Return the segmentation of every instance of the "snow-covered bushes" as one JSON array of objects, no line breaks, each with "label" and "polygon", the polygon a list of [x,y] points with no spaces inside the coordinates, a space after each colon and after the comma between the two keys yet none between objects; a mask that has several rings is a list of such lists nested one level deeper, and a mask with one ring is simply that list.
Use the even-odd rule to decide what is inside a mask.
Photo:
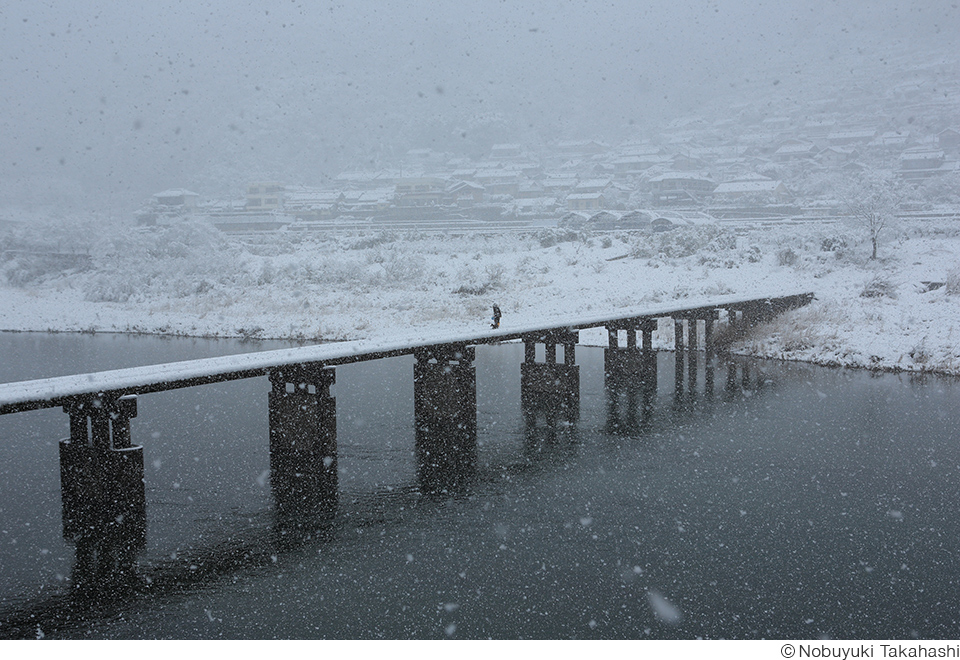
[{"label": "snow-covered bushes", "polygon": [[945,280],[945,289],[948,294],[953,295],[960,294],[960,266],[947,273]]},{"label": "snow-covered bushes", "polygon": [[103,275],[98,275],[90,281],[86,288],[85,299],[91,302],[105,302],[124,303],[136,299],[139,288],[135,283],[127,279]]},{"label": "snow-covered bushes", "polygon": [[896,286],[886,277],[878,274],[871,278],[864,286],[860,293],[860,297],[867,298],[896,298]]},{"label": "snow-covered bushes", "polygon": [[799,257],[795,251],[789,247],[780,249],[777,253],[777,262],[779,266],[792,266],[796,265]]}]

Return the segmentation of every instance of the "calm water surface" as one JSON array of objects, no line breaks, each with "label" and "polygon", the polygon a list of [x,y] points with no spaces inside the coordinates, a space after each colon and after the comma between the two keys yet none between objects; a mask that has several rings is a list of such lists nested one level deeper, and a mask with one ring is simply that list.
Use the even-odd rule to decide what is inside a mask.
[{"label": "calm water surface", "polygon": [[[676,395],[673,354],[659,355],[660,386],[647,415],[635,414],[643,400],[631,383],[605,389],[603,349],[578,347],[582,401],[578,420],[525,425],[519,385],[522,344],[477,348],[478,461],[465,490],[454,495],[425,494],[420,487],[414,437],[413,358],[405,357],[338,367],[336,386],[340,481],[338,514],[309,535],[292,540],[277,532],[270,489],[266,378],[142,396],[131,428],[135,442],[145,447],[148,546],[136,556],[137,587],[92,598],[76,595],[75,547],[62,538],[57,440],[68,434],[67,416],[59,409],[0,416],[0,637],[88,638],[806,638],[957,638],[960,634],[960,391],[957,380],[866,373],[769,362],[743,362],[728,381],[726,362],[717,362],[713,395],[705,390],[706,369],[701,363],[695,390]],[[283,344],[140,337],[0,334],[0,382],[273,348]]]}]

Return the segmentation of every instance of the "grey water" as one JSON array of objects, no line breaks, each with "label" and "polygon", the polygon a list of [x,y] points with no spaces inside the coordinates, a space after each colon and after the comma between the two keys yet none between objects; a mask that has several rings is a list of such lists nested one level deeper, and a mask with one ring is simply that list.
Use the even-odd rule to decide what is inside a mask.
[{"label": "grey water", "polygon": [[[133,442],[144,446],[148,542],[135,558],[136,588],[78,597],[76,549],[62,534],[58,442],[68,434],[67,415],[56,409],[0,416],[0,638],[383,638],[634,639],[657,638],[957,638],[960,628],[960,382],[949,378],[861,372],[764,361],[699,358],[695,376],[669,352],[657,355],[658,389],[646,399],[634,383],[605,379],[604,348],[577,347],[581,394],[578,418],[529,421],[520,401],[520,343],[476,348],[477,448],[475,469],[457,492],[428,491],[420,482],[415,445],[412,356],[336,367],[339,500],[335,516],[295,541],[278,534],[270,485],[266,378],[252,379],[141,396],[132,426]],[[0,382],[281,347],[280,343],[94,335],[0,334]]]}]

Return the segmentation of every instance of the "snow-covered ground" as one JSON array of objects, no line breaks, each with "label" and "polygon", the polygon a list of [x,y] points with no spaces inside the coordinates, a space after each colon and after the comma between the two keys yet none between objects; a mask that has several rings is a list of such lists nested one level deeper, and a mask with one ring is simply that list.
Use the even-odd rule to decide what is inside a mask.
[{"label": "snow-covered ground", "polygon": [[[360,339],[380,341],[487,329],[492,303],[500,304],[503,328],[611,313],[706,296],[806,290],[816,292],[816,302],[755,330],[736,350],[754,355],[845,366],[960,373],[960,227],[953,221],[915,221],[895,227],[883,239],[877,261],[868,260],[870,250],[855,226],[839,224],[743,228],[724,225],[682,229],[658,234],[584,234],[546,230],[537,235],[402,235],[304,236],[281,233],[239,238],[226,236],[205,225],[187,224],[155,232],[141,232],[87,219],[56,223],[12,223],[0,229],[0,330],[128,332],[297,339],[306,341]],[[48,254],[69,249],[91,254],[87,265]],[[581,333],[581,343],[605,345],[606,335],[602,329]],[[666,329],[655,337],[658,346],[670,348],[673,334]],[[931,291],[926,282],[945,283]]]}]

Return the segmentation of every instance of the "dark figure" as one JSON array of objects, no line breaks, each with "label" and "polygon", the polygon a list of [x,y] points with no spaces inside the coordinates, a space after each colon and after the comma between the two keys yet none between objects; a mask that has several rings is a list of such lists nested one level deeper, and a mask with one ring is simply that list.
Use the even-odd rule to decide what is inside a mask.
[{"label": "dark figure", "polygon": [[492,329],[498,329],[500,324],[501,312],[497,304],[493,304],[493,322],[491,326]]}]

